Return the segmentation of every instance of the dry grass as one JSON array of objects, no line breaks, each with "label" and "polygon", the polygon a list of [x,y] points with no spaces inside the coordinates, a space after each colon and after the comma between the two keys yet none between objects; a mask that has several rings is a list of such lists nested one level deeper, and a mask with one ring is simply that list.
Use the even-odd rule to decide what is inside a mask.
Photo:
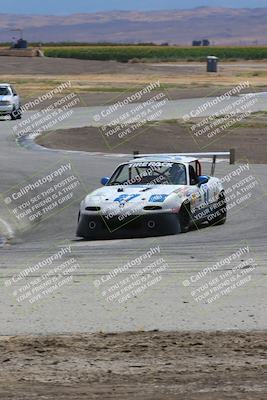
[{"label": "dry grass", "polygon": [[[134,68],[131,64],[131,71],[115,69],[109,73],[100,73],[96,67],[94,72],[79,74],[54,74],[38,74],[38,70],[33,74],[1,74],[1,81],[11,82],[16,85],[22,96],[34,96],[45,92],[52,89],[61,83],[68,81],[72,81],[72,90],[78,93],[95,92],[105,92],[129,90],[139,85],[146,85],[152,81],[159,80],[162,85],[180,88],[187,88],[210,87],[212,92],[215,88],[227,87],[232,87],[245,80],[249,80],[251,86],[257,88],[266,86],[267,68],[267,63],[247,62],[240,64],[234,63],[220,63],[219,74],[207,74],[205,68],[205,63],[182,63],[160,64],[158,67],[152,64],[150,70],[146,70],[144,65],[144,71],[140,73],[140,65]],[[136,72],[132,69],[136,68]]]},{"label": "dry grass", "polygon": [[[237,76],[230,77],[221,75],[212,76],[200,75],[196,82],[196,76],[178,77],[175,78],[166,76],[154,77],[149,76],[121,75],[116,76],[112,75],[105,75],[97,76],[95,73],[90,75],[80,76],[78,81],[76,76],[54,76],[38,78],[35,76],[2,76],[2,81],[9,82],[15,85],[22,96],[32,96],[41,94],[54,88],[64,82],[71,81],[72,85],[71,90],[77,93],[96,92],[117,92],[134,89],[136,86],[149,84],[153,79],[160,78],[161,85],[171,85],[175,88],[196,87],[209,87],[213,90],[220,87],[233,87],[245,79]],[[262,76],[256,77],[253,76],[248,79],[251,87],[266,87],[266,78]]]}]

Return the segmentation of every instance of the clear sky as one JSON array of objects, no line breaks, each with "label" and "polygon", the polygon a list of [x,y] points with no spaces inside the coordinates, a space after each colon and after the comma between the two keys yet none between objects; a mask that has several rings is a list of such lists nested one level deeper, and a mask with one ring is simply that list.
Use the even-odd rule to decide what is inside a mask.
[{"label": "clear sky", "polygon": [[267,7],[267,0],[94,0],[96,1],[88,0],[32,0],[0,0],[0,13],[33,14],[42,14],[61,15],[75,13],[115,10],[151,10],[174,9],[184,9],[202,6],[217,6],[239,8],[247,7],[251,8],[258,7]]}]

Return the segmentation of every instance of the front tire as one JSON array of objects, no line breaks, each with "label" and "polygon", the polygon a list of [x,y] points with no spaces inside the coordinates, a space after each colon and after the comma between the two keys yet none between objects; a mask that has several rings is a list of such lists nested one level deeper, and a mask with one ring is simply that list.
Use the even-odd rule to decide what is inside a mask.
[{"label": "front tire", "polygon": [[189,231],[191,223],[192,218],[191,217],[190,203],[186,201],[182,204],[182,205],[180,210],[178,216],[180,227],[180,231],[181,233],[185,233]]},{"label": "front tire", "polygon": [[14,109],[10,115],[11,119],[11,120],[15,120],[23,118],[22,117],[22,113],[21,108],[17,109],[18,110]]},{"label": "front tire", "polygon": [[11,120],[16,120],[17,118],[17,116],[15,114],[15,110],[10,114]]},{"label": "front tire", "polygon": [[22,111],[20,107],[17,112],[18,112],[17,119],[21,119],[22,117]]}]

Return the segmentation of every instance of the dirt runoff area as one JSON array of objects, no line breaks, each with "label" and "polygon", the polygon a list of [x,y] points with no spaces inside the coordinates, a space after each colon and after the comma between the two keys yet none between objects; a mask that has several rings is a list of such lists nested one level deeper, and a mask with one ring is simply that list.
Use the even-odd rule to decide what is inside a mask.
[{"label": "dirt runoff area", "polygon": [[145,332],[108,334],[103,333],[86,335],[58,336],[28,336],[0,337],[0,358],[1,362],[0,385],[0,398],[4,400],[60,399],[69,400],[97,399],[106,400],[112,399],[123,400],[133,399],[148,400],[235,400],[262,400],[267,398],[266,365],[267,332],[254,332],[248,333],[232,332],[196,333],[162,332]]},{"label": "dirt runoff area", "polygon": [[74,150],[92,152],[117,153],[129,154],[136,150],[142,153],[171,153],[198,152],[227,151],[231,148],[236,148],[236,159],[238,163],[244,161],[256,164],[266,164],[267,144],[266,136],[267,128],[267,116],[265,115],[258,118],[246,121],[241,125],[224,132],[222,136],[209,139],[205,137],[199,138],[198,141],[194,138],[189,126],[177,121],[171,121],[155,123],[146,126],[134,131],[133,135],[129,136],[125,139],[118,139],[115,135],[107,140],[104,136],[103,132],[97,127],[90,127],[61,130],[47,133],[37,138],[36,142],[41,145],[48,148],[57,149]]}]

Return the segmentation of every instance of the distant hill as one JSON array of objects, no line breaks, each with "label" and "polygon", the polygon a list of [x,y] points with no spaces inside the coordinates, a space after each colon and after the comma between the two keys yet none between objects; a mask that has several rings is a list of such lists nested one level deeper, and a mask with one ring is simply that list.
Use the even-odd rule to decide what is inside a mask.
[{"label": "distant hill", "polygon": [[25,39],[36,42],[48,41],[112,42],[153,42],[157,43],[166,42],[173,44],[190,45],[193,39],[208,39],[218,45],[261,44],[267,44],[267,8],[242,9],[199,7],[192,10],[177,10],[142,12],[136,11],[123,11],[103,12],[87,14],[75,14],[67,16],[51,16],[29,15],[25,16],[5,14],[0,14],[0,42],[9,41],[16,34],[9,29],[23,28]]}]

